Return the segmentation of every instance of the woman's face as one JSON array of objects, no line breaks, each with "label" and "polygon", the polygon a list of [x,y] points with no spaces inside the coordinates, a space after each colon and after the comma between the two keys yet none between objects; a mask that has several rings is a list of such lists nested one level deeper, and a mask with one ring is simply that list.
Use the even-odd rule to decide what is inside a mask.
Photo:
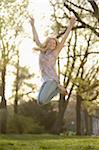
[{"label": "woman's face", "polygon": [[53,37],[51,40],[50,38],[47,45],[48,49],[53,50],[55,50],[57,45],[57,43],[55,39]]}]

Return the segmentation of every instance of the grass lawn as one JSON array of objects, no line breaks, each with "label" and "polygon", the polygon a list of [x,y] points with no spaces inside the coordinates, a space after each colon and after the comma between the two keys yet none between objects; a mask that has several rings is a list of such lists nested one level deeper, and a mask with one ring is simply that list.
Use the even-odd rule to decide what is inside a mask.
[{"label": "grass lawn", "polygon": [[47,135],[42,134],[44,135],[40,134],[42,135],[0,135],[0,150],[99,150],[99,137],[75,137],[77,136],[71,137],[63,136],[49,135],[45,134]]}]

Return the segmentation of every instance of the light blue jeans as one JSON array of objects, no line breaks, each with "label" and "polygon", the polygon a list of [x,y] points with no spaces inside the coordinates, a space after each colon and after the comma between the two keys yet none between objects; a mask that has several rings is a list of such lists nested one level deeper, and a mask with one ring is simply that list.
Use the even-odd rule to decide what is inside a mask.
[{"label": "light blue jeans", "polygon": [[45,82],[44,82],[42,86],[41,87],[38,97],[38,101],[37,99],[38,103],[39,104],[43,105],[49,103],[51,99],[59,93],[58,83],[54,80],[49,80]]}]

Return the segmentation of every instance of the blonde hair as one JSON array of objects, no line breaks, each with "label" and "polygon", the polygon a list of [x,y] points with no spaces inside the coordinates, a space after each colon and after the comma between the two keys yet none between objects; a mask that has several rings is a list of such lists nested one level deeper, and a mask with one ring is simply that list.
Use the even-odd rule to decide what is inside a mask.
[{"label": "blonde hair", "polygon": [[53,37],[48,37],[42,45],[41,43],[41,46],[33,48],[35,50],[45,51],[43,52],[47,51],[47,45],[49,41],[49,40],[54,39],[56,42],[56,49],[58,47],[59,43],[58,39]]}]

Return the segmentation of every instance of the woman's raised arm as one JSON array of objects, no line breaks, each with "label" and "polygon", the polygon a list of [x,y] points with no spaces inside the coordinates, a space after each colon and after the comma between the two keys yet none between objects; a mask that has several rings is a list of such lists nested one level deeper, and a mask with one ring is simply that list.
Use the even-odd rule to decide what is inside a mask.
[{"label": "woman's raised arm", "polygon": [[62,39],[58,47],[57,48],[58,55],[59,53],[63,47],[66,40],[70,32],[76,21],[76,17],[75,16],[71,18],[70,21],[70,22],[65,33],[64,34]]},{"label": "woman's raised arm", "polygon": [[42,45],[39,39],[37,32],[35,28],[34,22],[34,18],[32,17],[30,17],[30,23],[32,27],[33,36],[33,40],[36,42],[37,46],[40,46],[38,47],[42,48]]}]

